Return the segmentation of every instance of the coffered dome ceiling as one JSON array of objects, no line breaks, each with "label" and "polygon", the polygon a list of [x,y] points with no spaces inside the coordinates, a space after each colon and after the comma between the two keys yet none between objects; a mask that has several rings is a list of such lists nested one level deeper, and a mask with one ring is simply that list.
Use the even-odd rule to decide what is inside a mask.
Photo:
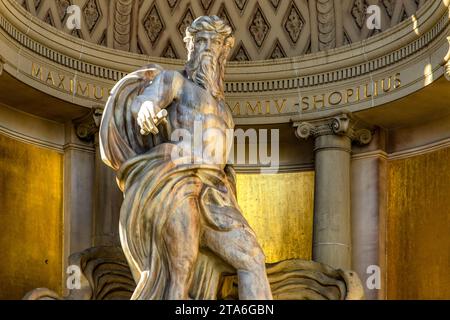
[{"label": "coffered dome ceiling", "polygon": [[[16,0],[30,13],[58,29],[90,42],[116,49],[160,57],[184,59],[186,57],[183,36],[186,27],[199,15],[217,15],[228,21],[235,32],[237,42],[231,60],[242,61],[272,59],[297,56],[329,49],[360,41],[381,31],[368,30],[365,23],[367,6],[371,4],[379,4],[381,9],[383,31],[412,16],[424,4],[425,0],[261,0],[153,0]],[[66,9],[71,4],[79,5],[82,12],[81,30],[69,31],[65,26],[67,18]]]}]

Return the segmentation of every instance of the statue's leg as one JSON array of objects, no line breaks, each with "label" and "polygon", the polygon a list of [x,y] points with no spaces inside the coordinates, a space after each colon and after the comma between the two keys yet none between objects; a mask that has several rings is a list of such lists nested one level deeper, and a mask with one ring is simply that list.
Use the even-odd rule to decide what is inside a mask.
[{"label": "statue's leg", "polygon": [[239,299],[244,300],[267,300],[272,299],[272,295],[266,272],[265,263],[265,256],[254,234],[249,227],[243,225],[242,228],[236,228],[229,231],[217,231],[208,227],[204,229],[203,238],[204,244],[208,247],[221,258],[237,270],[239,291]]},{"label": "statue's leg", "polygon": [[166,231],[164,234],[164,241],[167,247],[169,262],[169,272],[170,276],[169,285],[166,298],[170,300],[185,300],[189,299],[189,289],[192,281],[194,270],[194,266],[198,255],[199,249],[200,224],[199,217],[199,208],[197,199],[194,197],[190,197],[181,202],[168,221],[166,227]]}]

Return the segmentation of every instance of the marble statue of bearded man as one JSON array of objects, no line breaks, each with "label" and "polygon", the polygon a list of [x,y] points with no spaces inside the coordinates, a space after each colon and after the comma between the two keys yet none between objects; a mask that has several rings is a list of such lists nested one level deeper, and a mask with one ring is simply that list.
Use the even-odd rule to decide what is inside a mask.
[{"label": "marble statue of bearded man", "polygon": [[[230,139],[226,139],[226,131],[234,128],[233,116],[224,101],[224,75],[226,60],[234,43],[231,28],[217,16],[204,16],[198,18],[187,28],[185,41],[188,49],[188,60],[183,71],[163,70],[159,65],[150,65],[130,74],[118,82],[112,91],[104,112],[100,129],[100,147],[103,161],[117,172],[117,181],[125,196],[120,215],[120,238],[122,247],[137,285],[131,299],[215,299],[222,273],[237,273],[240,299],[272,299],[265,267],[265,258],[254,233],[243,216],[236,200],[235,177],[233,169],[227,164],[230,148]],[[197,148],[190,145],[196,139],[201,142],[201,147]],[[187,139],[180,132],[189,133],[192,139]],[[204,150],[215,150],[209,153]]]}]

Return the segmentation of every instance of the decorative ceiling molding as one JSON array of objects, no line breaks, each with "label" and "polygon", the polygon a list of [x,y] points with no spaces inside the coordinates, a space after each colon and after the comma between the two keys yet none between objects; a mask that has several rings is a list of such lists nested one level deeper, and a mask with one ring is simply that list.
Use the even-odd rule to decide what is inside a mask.
[{"label": "decorative ceiling molding", "polygon": [[242,42],[242,40],[236,47],[235,52],[232,57],[231,60],[232,61],[242,62],[243,61],[250,61],[251,59],[251,58]]},{"label": "decorative ceiling molding", "polygon": [[179,56],[176,52],[176,51],[173,46],[173,44],[169,41],[164,51],[163,52],[162,57],[167,58],[174,59],[178,59],[179,57]]},{"label": "decorative ceiling molding", "polygon": [[180,1],[181,0],[167,0],[167,3],[171,11],[172,13],[178,5]]},{"label": "decorative ceiling molding", "polygon": [[[436,21],[432,28],[412,42],[410,42],[404,47],[400,46],[397,52],[387,47],[380,49],[386,49],[389,54],[378,57],[379,62],[375,62],[369,59],[366,63],[362,64],[359,69],[372,72],[391,64],[417,52],[424,47],[431,41],[447,26],[448,18],[444,15],[440,21]],[[81,62],[76,64],[76,58],[64,58],[52,51],[51,47],[46,47],[41,43],[36,42],[20,32],[19,30],[15,30],[11,23],[0,15],[0,25],[9,35],[13,37],[28,49],[56,62],[60,60],[64,60],[66,66],[70,67],[74,66],[75,69],[83,72],[80,66],[85,65]],[[404,24],[402,28],[398,26],[397,30],[392,29],[390,34],[379,34],[386,37],[378,39],[383,43],[385,38],[398,34],[402,34],[398,31],[403,29],[406,33],[410,33],[410,24]],[[356,46],[353,48],[341,48],[335,52],[336,57],[335,61],[339,61],[339,51],[345,52],[349,50],[361,50],[361,48]],[[318,59],[315,57],[299,57],[294,60],[290,60],[289,64],[295,64],[305,60]],[[374,39],[372,45],[369,41],[365,43],[366,58],[368,58],[368,52],[371,46],[376,47],[376,43],[377,39]],[[397,44],[401,45],[400,39],[405,40],[404,36],[400,35],[398,40],[392,38],[391,45]],[[316,56],[325,58],[329,65],[333,63],[328,56],[324,53]],[[248,53],[247,47],[244,48],[242,41],[236,46],[235,53],[237,53],[242,46]],[[191,8],[187,7],[185,12],[185,16],[189,16]],[[116,80],[116,76],[105,76],[106,79]],[[11,1],[13,2],[18,0],[0,0],[7,3]],[[182,65],[183,61],[177,61],[175,65]],[[270,48],[269,53],[273,52],[275,45]],[[80,43],[79,45],[87,48],[86,44]],[[142,57],[143,62],[149,59],[146,57]],[[78,41],[75,39],[71,40],[67,37],[67,41]],[[96,46],[92,45],[92,50],[96,50]],[[80,56],[75,51],[73,56]],[[114,72],[108,72],[104,74],[114,74]],[[167,48],[167,41],[163,49]],[[39,23],[35,19],[33,23]],[[152,60],[158,61],[156,57]],[[362,66],[367,64],[368,68]],[[339,67],[337,71],[342,72]],[[182,26],[179,24],[178,29]],[[255,66],[260,63],[256,62]],[[73,60],[73,63],[68,62]],[[356,67],[353,64],[352,68]],[[249,59],[252,57],[248,55]]]},{"label": "decorative ceiling molding", "polygon": [[250,22],[249,29],[251,36],[258,48],[261,48],[271,28],[271,27],[261,8],[258,3],[257,3],[253,11]]},{"label": "decorative ceiling molding", "polygon": [[246,8],[248,1],[249,0],[234,0],[234,4],[235,2],[236,8],[240,11],[238,12],[242,15],[244,12]]},{"label": "decorative ceiling molding", "polygon": [[287,57],[285,52],[280,42],[277,40],[274,45],[269,56],[268,55],[267,59],[278,59],[285,58]]},{"label": "decorative ceiling molding", "polygon": [[228,24],[232,29],[234,33],[236,30],[236,28],[226,8],[226,7],[225,3],[222,3],[217,13],[217,17],[218,16]]},{"label": "decorative ceiling molding", "polygon": [[201,4],[205,14],[207,14],[208,13],[211,6],[213,4],[214,0],[200,0]]},{"label": "decorative ceiling molding", "polygon": [[274,9],[277,10],[280,4],[281,0],[270,0],[271,3]]},{"label": "decorative ceiling molding", "polygon": [[[317,10],[319,51],[330,49],[336,47],[336,26],[335,7],[333,1],[323,0],[317,0]],[[362,21],[365,21],[365,9],[362,17]],[[355,3],[362,2],[362,0],[355,0]],[[363,26],[361,24],[360,28]]]},{"label": "decorative ceiling molding", "polygon": [[83,10],[84,15],[87,26],[90,33],[92,33],[93,30],[95,26],[96,26],[100,16],[102,15],[99,7],[98,0],[88,0],[85,4],[82,10]]},{"label": "decorative ceiling molding", "polygon": [[285,16],[283,24],[284,29],[287,34],[289,39],[294,46],[298,42],[301,32],[304,27],[305,22],[299,10],[294,1],[291,2]]},{"label": "decorative ceiling molding", "polygon": [[[288,1],[272,0],[257,1],[241,0],[226,1],[206,0],[185,1],[177,0],[76,0],[82,9],[83,21],[81,30],[70,31],[65,28],[66,10],[69,5],[74,4],[74,0],[14,0],[34,16],[62,31],[87,41],[112,48],[155,57],[164,57],[168,41],[172,42],[172,49],[178,52],[180,60],[186,57],[185,46],[183,41],[186,24],[203,14],[218,15],[229,21],[235,33],[237,42],[245,42],[248,55],[253,60],[263,60],[271,56],[273,48],[277,42],[281,43],[287,57],[294,57],[315,52],[328,50],[363,40],[372,37],[378,33],[367,29],[365,22],[367,17],[366,12],[370,0],[292,0]],[[426,2],[422,0],[379,0],[383,22],[381,31],[386,31],[415,14]]]},{"label": "decorative ceiling molding", "polygon": [[147,14],[144,19],[143,24],[147,35],[153,47],[155,46],[163,31],[165,27],[163,20],[162,20],[156,3],[154,3],[149,10]]},{"label": "decorative ceiling molding", "polygon": [[[117,0],[116,3],[114,17],[114,41],[113,48],[126,51],[131,51],[131,34],[132,18],[133,0]],[[104,35],[101,39],[99,44],[106,45],[106,29]]]},{"label": "decorative ceiling molding", "polygon": [[186,31],[186,30],[192,23],[195,19],[196,16],[195,15],[191,7],[189,6],[188,6],[185,11],[179,23],[177,28],[181,37],[181,39],[184,39]]}]

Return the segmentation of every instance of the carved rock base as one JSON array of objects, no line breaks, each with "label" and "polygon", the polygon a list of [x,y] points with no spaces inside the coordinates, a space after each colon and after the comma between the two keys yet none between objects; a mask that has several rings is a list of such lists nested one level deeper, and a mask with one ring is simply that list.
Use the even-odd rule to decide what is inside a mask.
[{"label": "carved rock base", "polygon": [[[364,293],[361,282],[355,272],[350,271],[336,270],[326,265],[317,262],[294,259],[266,265],[267,272],[274,299],[285,300],[359,300],[364,298]],[[24,300],[97,300],[130,299],[135,287],[133,279],[126,260],[120,247],[95,247],[73,255],[69,259],[70,265],[79,267],[81,271],[81,288],[70,290],[69,295],[62,297],[47,288],[39,288],[31,291],[25,295]],[[237,276],[226,274],[218,281],[217,294],[217,299],[238,299]]]}]

